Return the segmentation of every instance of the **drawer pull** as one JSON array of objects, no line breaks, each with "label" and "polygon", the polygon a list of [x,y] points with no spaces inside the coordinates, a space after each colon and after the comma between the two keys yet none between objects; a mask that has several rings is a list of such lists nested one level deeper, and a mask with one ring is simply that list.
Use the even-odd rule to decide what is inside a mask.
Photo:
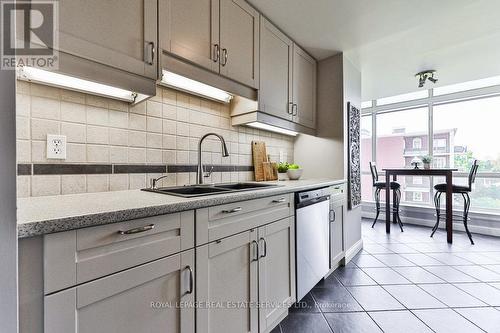
[{"label": "drawer pull", "polygon": [[258,256],[259,260],[261,258],[265,258],[267,255],[267,244],[266,240],[262,237],[258,240],[260,241],[258,242],[263,241],[264,247],[263,254]]},{"label": "drawer pull", "polygon": [[282,198],[272,200],[272,203],[282,203],[286,201],[286,198],[282,197]]},{"label": "drawer pull", "polygon": [[229,214],[238,212],[242,211],[242,208],[240,207],[236,207],[228,210],[222,210],[222,213]]},{"label": "drawer pull", "polygon": [[123,231],[123,230],[118,231],[118,234],[123,235],[128,235],[140,233],[148,231],[154,229],[155,225],[154,224],[151,224],[144,226],[127,230]]},{"label": "drawer pull", "polygon": [[255,258],[254,256],[251,260],[252,262],[257,261],[258,261],[260,257],[259,254],[259,245],[257,241],[254,240],[251,242],[252,246],[252,252],[255,253]]}]

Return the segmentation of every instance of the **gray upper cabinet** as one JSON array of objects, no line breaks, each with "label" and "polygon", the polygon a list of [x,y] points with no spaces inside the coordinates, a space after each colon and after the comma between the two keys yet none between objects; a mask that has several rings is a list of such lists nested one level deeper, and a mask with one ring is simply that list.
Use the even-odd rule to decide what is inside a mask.
[{"label": "gray upper cabinet", "polygon": [[262,17],[260,27],[260,88],[259,109],[264,112],[282,118],[289,120],[293,120],[292,111],[292,78],[293,42],[270,22],[266,19]]},{"label": "gray upper cabinet", "polygon": [[311,128],[316,128],[316,75],[317,65],[315,59],[310,56],[306,52],[296,45],[294,45],[293,60],[293,96],[294,108],[292,112],[293,113],[294,121],[304,126]]},{"label": "gray upper cabinet", "polygon": [[194,302],[195,287],[194,280],[194,249],[187,251],[112,275],[53,294],[44,297],[44,331],[52,333],[78,333],[117,332],[126,333],[149,332],[168,332],[195,333],[195,312],[193,307],[180,305]]},{"label": "gray upper cabinet", "polygon": [[159,0],[159,46],[162,50],[176,55],[207,69],[218,73],[219,69],[218,54],[220,53],[219,38],[219,0]]},{"label": "gray upper cabinet", "polygon": [[156,78],[157,70],[155,53],[157,37],[157,0],[109,0],[105,1],[99,0],[72,0],[70,1],[59,1],[59,47],[60,51],[105,65],[116,68],[148,78]]},{"label": "gray upper cabinet", "polygon": [[220,73],[225,76],[234,80],[252,87],[258,87],[259,63],[259,21],[260,15],[256,10],[243,0],[220,0],[220,43],[221,47],[220,54]]}]

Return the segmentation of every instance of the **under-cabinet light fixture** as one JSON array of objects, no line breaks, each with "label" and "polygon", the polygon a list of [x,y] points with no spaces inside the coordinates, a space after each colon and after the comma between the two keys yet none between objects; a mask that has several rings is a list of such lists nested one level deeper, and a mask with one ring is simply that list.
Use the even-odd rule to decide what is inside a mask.
[{"label": "under-cabinet light fixture", "polygon": [[218,88],[214,87],[198,81],[193,80],[175,73],[166,70],[162,70],[162,78],[160,82],[162,84],[173,88],[221,102],[228,103],[230,102],[233,96],[227,92]]},{"label": "under-cabinet light fixture", "polygon": [[255,128],[274,132],[291,136],[296,136],[298,133],[294,131],[275,126],[259,122],[251,122],[246,124],[246,126],[249,126]]},{"label": "under-cabinet light fixture", "polygon": [[31,67],[22,66],[17,68],[17,78],[21,80],[38,83],[51,86],[102,96],[124,101],[131,103],[136,103],[149,97],[149,96],[131,91],[112,86],[78,78],[64,74],[48,71],[42,69]]}]

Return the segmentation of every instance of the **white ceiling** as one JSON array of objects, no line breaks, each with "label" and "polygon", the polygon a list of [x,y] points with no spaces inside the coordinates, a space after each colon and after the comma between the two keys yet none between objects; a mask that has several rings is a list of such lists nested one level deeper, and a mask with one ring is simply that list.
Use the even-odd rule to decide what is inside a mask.
[{"label": "white ceiling", "polygon": [[500,75],[500,0],[306,0],[248,0],[257,8],[319,60],[343,51],[346,56],[358,66],[362,73],[362,94],[364,100],[404,93],[417,90],[417,80],[413,75],[422,70],[435,68],[438,72],[438,85],[442,85]]}]

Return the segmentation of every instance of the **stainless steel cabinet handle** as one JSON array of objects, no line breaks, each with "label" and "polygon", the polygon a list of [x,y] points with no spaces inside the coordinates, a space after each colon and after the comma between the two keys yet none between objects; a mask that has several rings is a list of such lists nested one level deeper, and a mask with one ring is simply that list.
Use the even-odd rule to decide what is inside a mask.
[{"label": "stainless steel cabinet handle", "polygon": [[286,198],[282,197],[282,198],[272,200],[272,203],[282,203],[286,201]]},{"label": "stainless steel cabinet handle", "polygon": [[293,107],[294,103],[293,102],[289,102],[288,105],[287,113],[292,115],[293,113]]},{"label": "stainless steel cabinet handle", "polygon": [[259,259],[259,245],[257,241],[253,240],[251,243],[253,245],[253,249],[255,249],[255,257],[251,260],[252,262],[260,260]]},{"label": "stainless steel cabinet handle", "polygon": [[221,64],[223,67],[226,66],[226,65],[228,61],[228,50],[225,48],[222,49],[223,59],[225,61],[221,62]]},{"label": "stainless steel cabinet handle", "polygon": [[298,105],[294,103],[292,107],[292,114],[293,116],[297,116],[298,114]]},{"label": "stainless steel cabinet handle", "polygon": [[155,225],[154,224],[151,224],[144,226],[127,230],[123,231],[122,230],[118,231],[118,234],[123,235],[128,235],[140,233],[148,231],[154,229]]},{"label": "stainless steel cabinet handle", "polygon": [[222,213],[229,214],[238,212],[242,211],[242,208],[240,207],[236,207],[228,210],[222,210]]},{"label": "stainless steel cabinet handle", "polygon": [[153,42],[148,42],[147,45],[145,58],[147,59],[146,62],[148,65],[152,65],[154,64],[155,56],[155,43]]},{"label": "stainless steel cabinet handle", "polygon": [[189,270],[189,290],[185,293],[188,294],[192,294],[194,289],[194,276],[192,268],[190,266],[186,266],[186,269]]},{"label": "stainless steel cabinet handle", "polygon": [[259,240],[259,242],[262,241],[264,242],[264,249],[263,254],[259,256],[259,260],[261,258],[265,258],[267,255],[267,243],[266,241],[262,236]]},{"label": "stainless steel cabinet handle", "polygon": [[218,62],[220,58],[220,48],[218,44],[214,44],[214,48],[213,59],[214,62]]}]

